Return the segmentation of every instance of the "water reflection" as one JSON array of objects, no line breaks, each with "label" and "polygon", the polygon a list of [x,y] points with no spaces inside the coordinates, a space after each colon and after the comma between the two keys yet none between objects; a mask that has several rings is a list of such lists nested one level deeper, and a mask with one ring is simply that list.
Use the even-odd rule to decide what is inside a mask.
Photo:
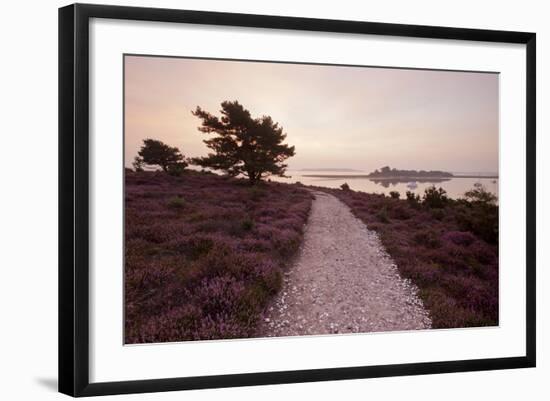
[{"label": "water reflection", "polygon": [[[391,186],[395,186],[401,183],[406,183],[408,188],[415,189],[418,185],[416,184],[421,183],[421,184],[425,183],[438,184],[450,180],[450,178],[432,179],[415,179],[415,180],[396,178],[392,178],[390,179],[368,179],[371,181],[384,187],[385,188],[389,188],[391,184]],[[350,179],[356,179],[355,177]]]},{"label": "water reflection", "polygon": [[499,180],[492,177],[484,178],[461,177],[425,179],[419,179],[415,180],[403,178],[399,179],[373,179],[364,177],[365,172],[355,177],[348,175],[344,177],[306,177],[312,172],[289,171],[290,178],[272,177],[270,178],[275,181],[291,183],[300,182],[305,185],[311,185],[332,188],[339,188],[342,184],[347,183],[352,190],[374,193],[382,193],[388,195],[390,191],[395,191],[399,192],[401,198],[405,198],[405,193],[409,191],[422,196],[427,188],[433,185],[437,187],[441,187],[446,191],[448,196],[455,199],[463,197],[465,192],[473,188],[475,183],[480,183],[489,191],[499,196]]}]

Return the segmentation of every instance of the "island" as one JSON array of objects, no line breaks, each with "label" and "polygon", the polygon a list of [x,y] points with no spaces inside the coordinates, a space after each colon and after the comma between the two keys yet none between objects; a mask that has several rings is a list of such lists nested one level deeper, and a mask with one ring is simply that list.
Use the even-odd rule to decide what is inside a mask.
[{"label": "island", "polygon": [[378,170],[378,169],[367,175],[371,178],[383,179],[387,178],[388,179],[404,178],[411,179],[433,179],[452,178],[453,174],[452,173],[436,170],[431,170],[427,171],[423,170],[401,170],[385,166]]},{"label": "island", "polygon": [[418,181],[419,182],[439,182],[446,181],[453,178],[481,178],[498,179],[498,174],[490,174],[484,175],[472,173],[473,174],[462,174],[456,175],[452,173],[438,170],[400,170],[386,166],[367,174],[320,174],[302,175],[303,177],[324,178],[344,178],[348,179],[357,178],[367,178],[378,181],[387,180],[398,182]]}]

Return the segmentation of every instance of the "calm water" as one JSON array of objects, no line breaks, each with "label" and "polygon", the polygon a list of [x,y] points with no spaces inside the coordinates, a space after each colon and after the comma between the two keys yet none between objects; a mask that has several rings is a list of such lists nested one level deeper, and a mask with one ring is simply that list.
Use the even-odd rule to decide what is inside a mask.
[{"label": "calm water", "polygon": [[[361,177],[331,178],[303,177],[306,175],[364,175],[368,173],[328,172],[324,171],[286,171],[292,178],[271,177],[272,180],[281,182],[294,183],[298,181],[305,185],[312,185],[333,188],[339,188],[343,183],[347,183],[352,190],[374,193],[380,193],[389,194],[390,191],[398,191],[403,199],[407,190],[422,195],[425,189],[433,185],[440,187],[447,191],[448,196],[455,199],[463,196],[463,193],[473,188],[475,183],[482,183],[486,189],[498,196],[498,179],[488,178],[452,178],[448,180],[444,180],[425,182],[414,181],[416,188],[410,187],[413,181],[405,182],[374,181],[368,178]],[[456,172],[455,175],[466,174]]]}]

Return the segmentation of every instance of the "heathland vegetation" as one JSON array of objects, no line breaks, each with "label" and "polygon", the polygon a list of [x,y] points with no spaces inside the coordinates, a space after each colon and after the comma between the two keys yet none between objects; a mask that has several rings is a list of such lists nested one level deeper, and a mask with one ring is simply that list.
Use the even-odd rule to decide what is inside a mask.
[{"label": "heathland vegetation", "polygon": [[[221,119],[197,107],[193,114],[203,121],[199,131],[215,136],[203,141],[212,152],[207,157],[186,159],[178,149],[152,139],[146,139],[133,164],[135,171],[126,170],[125,214],[126,218],[125,277],[125,342],[132,343],[252,337],[260,315],[270,299],[280,289],[283,271],[298,250],[312,200],[310,193],[301,187],[260,181],[270,175],[284,175],[286,166],[283,161],[294,154],[294,148],[282,143],[286,136],[281,128],[267,116],[255,119],[237,102],[222,102]],[[224,175],[186,170],[189,163],[222,171]],[[145,166],[159,169],[162,171],[143,171]],[[243,181],[235,176],[245,176],[249,180]]]},{"label": "heathland vegetation", "polygon": [[299,248],[312,200],[308,191],[297,186],[275,183],[263,183],[251,186],[244,180],[188,170],[177,177],[161,172],[127,172],[125,202],[126,225],[125,236],[125,343],[157,342],[252,337],[258,320],[269,300],[280,290],[283,272]]},{"label": "heathland vegetation", "polygon": [[[239,102],[223,102],[220,118],[198,107],[192,112],[200,121],[199,131],[212,136],[203,141],[210,151],[207,156],[187,158],[176,148],[153,139],[145,139],[133,164],[134,169],[125,169],[125,343],[157,342],[248,337],[254,336],[262,314],[281,287],[283,272],[289,268],[300,247],[313,198],[309,188],[303,185],[266,182],[268,176],[285,176],[287,159],[295,154],[295,148],[284,143],[286,136],[281,127],[268,116],[254,118]],[[498,207],[495,196],[479,185],[467,192],[462,199],[449,199],[442,188],[428,188],[422,197],[409,191],[403,200],[396,191],[388,196],[354,191],[346,184],[340,189],[314,188],[338,196],[368,228],[377,232],[383,245],[396,263],[401,275],[416,284],[435,328],[483,326],[498,324]],[[190,170],[189,165],[198,166],[202,171]]]},{"label": "heathland vegetation", "polygon": [[461,199],[455,200],[447,197],[444,189],[432,187],[427,189],[422,197],[408,191],[405,199],[400,199],[400,194],[394,191],[388,196],[353,191],[347,186],[340,190],[323,188],[322,190],[333,194],[349,206],[353,213],[371,229],[377,232],[383,245],[395,261],[401,274],[410,279],[418,286],[422,300],[430,312],[433,328],[442,328],[489,326],[498,324],[499,297],[498,240],[498,208],[495,197],[479,184]]}]

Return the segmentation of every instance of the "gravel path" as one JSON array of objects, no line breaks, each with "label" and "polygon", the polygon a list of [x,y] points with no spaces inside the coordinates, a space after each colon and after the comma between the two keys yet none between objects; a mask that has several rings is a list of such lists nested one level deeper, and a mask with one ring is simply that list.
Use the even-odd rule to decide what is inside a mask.
[{"label": "gravel path", "polygon": [[374,332],[431,328],[431,322],[427,312],[418,296],[416,287],[408,280],[401,278],[394,263],[384,250],[375,232],[368,230],[364,223],[355,217],[347,206],[330,194],[314,191],[315,198],[306,228],[303,245],[296,262],[285,275],[282,291],[267,311],[259,328],[259,336],[290,336],[320,334]]}]

